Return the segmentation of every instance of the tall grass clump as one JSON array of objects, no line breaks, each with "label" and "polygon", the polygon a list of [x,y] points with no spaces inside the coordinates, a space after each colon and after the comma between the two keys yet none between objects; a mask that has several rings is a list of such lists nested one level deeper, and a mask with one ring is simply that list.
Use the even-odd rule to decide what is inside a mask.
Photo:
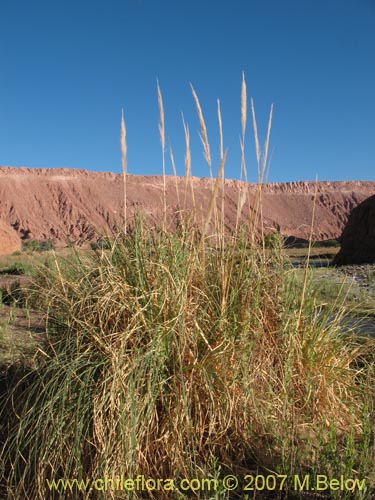
[{"label": "tall grass clump", "polygon": [[[109,247],[84,256],[73,253],[69,260],[57,260],[35,281],[33,293],[46,316],[47,344],[39,351],[39,363],[12,390],[1,413],[6,431],[1,457],[6,498],[40,499],[61,497],[61,493],[49,491],[47,481],[60,478],[88,479],[144,476],[148,478],[174,479],[174,490],[133,491],[91,490],[89,498],[157,498],[180,499],[191,497],[194,493],[179,491],[179,478],[213,478],[224,472],[240,475],[262,469],[286,474],[304,472],[356,475],[367,478],[374,465],[373,444],[372,344],[341,333],[340,313],[322,313],[317,306],[309,279],[298,280],[283,255],[281,240],[274,236],[267,250],[240,225],[234,234],[212,238],[193,221],[182,224],[174,233],[152,227],[138,215],[132,229],[110,241]],[[68,498],[88,498],[88,494],[77,489]],[[215,205],[219,181],[213,183],[212,201]],[[195,491],[195,498],[209,499],[206,491]],[[222,151],[218,180],[223,172],[225,155]]]}]

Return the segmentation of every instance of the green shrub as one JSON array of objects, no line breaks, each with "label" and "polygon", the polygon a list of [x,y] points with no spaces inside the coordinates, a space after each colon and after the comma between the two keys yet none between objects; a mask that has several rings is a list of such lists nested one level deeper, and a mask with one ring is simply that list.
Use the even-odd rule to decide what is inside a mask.
[{"label": "green shrub", "polygon": [[322,246],[327,247],[337,248],[340,247],[340,244],[338,240],[336,239],[328,239],[330,240],[325,240],[322,242]]},{"label": "green shrub", "polygon": [[113,246],[113,241],[111,238],[107,237],[102,237],[97,240],[98,241],[92,242],[90,244],[91,249],[95,251],[98,250],[110,250]]},{"label": "green shrub", "polygon": [[26,252],[30,251],[31,253],[32,251],[41,252],[46,251],[53,250],[55,247],[52,241],[53,240],[27,240],[22,242],[22,251]]},{"label": "green shrub", "polygon": [[0,274],[15,275],[22,275],[27,274],[29,273],[31,269],[31,265],[27,263],[19,261],[17,261],[5,268],[1,269]]},{"label": "green shrub", "polygon": [[278,233],[277,232],[273,232],[273,233],[266,234],[263,239],[265,248],[269,248],[268,249],[280,247],[283,245],[283,240],[282,236]]},{"label": "green shrub", "polygon": [[336,239],[328,239],[330,240],[314,241],[311,243],[312,248],[318,248],[322,247],[331,248],[335,248],[340,247],[340,244],[338,240]]},{"label": "green shrub", "polygon": [[16,305],[21,307],[25,305],[26,299],[25,292],[20,285],[19,281],[15,281],[11,282],[9,286],[4,287],[0,288],[1,296],[1,303],[9,306]]}]

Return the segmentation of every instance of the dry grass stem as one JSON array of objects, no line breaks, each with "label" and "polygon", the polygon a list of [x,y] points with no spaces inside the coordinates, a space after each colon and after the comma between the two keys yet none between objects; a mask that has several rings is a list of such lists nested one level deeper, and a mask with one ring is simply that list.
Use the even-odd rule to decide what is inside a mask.
[{"label": "dry grass stem", "polygon": [[[245,180],[246,184],[248,181],[247,168],[246,164],[245,151],[245,137],[247,121],[247,92],[245,76],[243,71],[242,75],[241,94],[241,129],[242,135],[240,139],[241,158],[240,181]],[[236,226],[236,231],[237,231],[243,208],[246,201],[247,197],[248,186],[241,183],[239,188],[237,208]],[[250,201],[248,198],[248,203],[249,213],[251,210]]]},{"label": "dry grass stem", "polygon": [[217,103],[217,109],[218,119],[219,129],[220,149],[220,161],[223,157],[224,152],[223,147],[223,134],[222,119],[220,103],[220,101],[218,98]]},{"label": "dry grass stem", "polygon": [[262,163],[261,168],[259,174],[258,185],[257,189],[255,207],[256,205],[256,213],[259,213],[259,217],[260,218],[256,217],[256,225],[260,224],[262,241],[264,241],[264,234],[263,213],[262,192],[263,192],[262,188],[264,181],[265,173],[267,164],[269,148],[270,136],[272,124],[273,110],[273,103],[270,109],[270,113],[268,123],[266,139],[263,153],[262,154]]},{"label": "dry grass stem", "polygon": [[258,177],[260,177],[260,151],[258,134],[257,127],[254,104],[252,97],[251,99],[251,107],[253,124],[253,128],[255,145],[256,156],[258,167]]},{"label": "dry grass stem", "polygon": [[188,188],[190,188],[192,201],[193,206],[194,220],[196,220],[196,213],[195,198],[194,191],[192,183],[191,168],[191,160],[190,139],[190,135],[189,128],[184,119],[183,113],[182,115],[182,120],[184,132],[185,144],[185,188],[184,205],[184,209],[188,208],[187,207],[187,196]]},{"label": "dry grass stem", "polygon": [[227,152],[225,151],[222,159],[220,165],[216,179],[213,188],[211,195],[209,206],[204,226],[204,234],[206,235],[207,233],[209,224],[211,220],[212,214],[216,205],[216,200],[217,192],[222,181],[222,176],[224,169],[226,158]]},{"label": "dry grass stem", "polygon": [[166,182],[165,159],[165,127],[164,110],[162,96],[158,80],[157,83],[157,93],[158,97],[159,117],[159,129],[160,139],[162,151],[162,163],[163,185],[163,218],[164,230],[166,230],[167,205],[166,200]]},{"label": "dry grass stem", "polygon": [[247,119],[247,94],[246,83],[244,73],[242,73],[242,77],[241,98],[241,117],[242,133],[242,137],[244,141]]},{"label": "dry grass stem", "polygon": [[244,174],[244,179],[247,183],[248,181],[246,164],[245,155],[245,137],[247,118],[247,93],[245,77],[243,72],[242,77],[241,100],[241,116],[242,136],[242,140],[240,141],[241,151],[241,175]]},{"label": "dry grass stem", "polygon": [[170,145],[169,147],[169,151],[173,173],[175,180],[175,184],[177,200],[179,208],[180,210],[180,200],[178,183],[178,179],[177,174],[172,146]]},{"label": "dry grass stem", "polygon": [[200,135],[204,150],[204,155],[210,171],[210,177],[212,180],[212,163],[209,143],[208,139],[206,126],[204,118],[199,99],[191,83],[190,85],[195,102],[199,120],[201,129],[201,133]]},{"label": "dry grass stem", "polygon": [[[224,248],[225,224],[225,171],[223,165],[222,180],[221,206],[221,228],[220,233],[222,240],[222,248]],[[222,161],[224,156],[223,143],[223,132],[222,119],[220,101],[218,98],[217,103],[217,109],[219,129],[220,145],[220,161]]]},{"label": "dry grass stem", "polygon": [[264,152],[262,168],[261,173],[261,182],[263,182],[266,169],[268,156],[269,148],[270,136],[272,124],[273,112],[273,104],[272,104],[270,109],[270,113],[268,123],[267,134],[264,148]]},{"label": "dry grass stem", "polygon": [[124,231],[126,235],[127,229],[127,162],[127,152],[126,133],[126,129],[124,117],[124,111],[122,108],[121,124],[120,145],[122,157],[122,167],[123,187],[124,209]]},{"label": "dry grass stem", "polygon": [[304,305],[308,279],[311,250],[313,234],[314,225],[315,221],[315,214],[316,204],[318,189],[318,180],[316,176],[314,190],[313,205],[310,229],[309,239],[309,243],[304,273],[301,301],[300,308],[298,313],[298,317],[297,326],[299,328],[301,324],[302,313]]}]

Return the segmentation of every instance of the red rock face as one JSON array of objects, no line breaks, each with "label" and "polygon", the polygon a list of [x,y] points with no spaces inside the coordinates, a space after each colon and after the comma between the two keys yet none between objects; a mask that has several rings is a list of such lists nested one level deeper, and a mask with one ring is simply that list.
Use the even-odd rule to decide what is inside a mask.
[{"label": "red rock face", "polygon": [[[0,167],[0,217],[8,226],[13,228],[21,239],[51,239],[58,245],[64,245],[68,239],[77,245],[96,239],[100,235],[116,232],[124,227],[124,184],[122,176],[111,173],[100,173],[69,169],[32,169],[17,167]],[[309,238],[312,220],[315,186],[314,182],[295,182],[262,185],[262,211],[265,231],[279,230],[282,235]],[[375,182],[318,182],[313,230],[314,239],[321,240],[339,237],[352,209],[375,192]],[[192,178],[187,183],[185,178],[166,177],[166,198],[168,223],[172,228],[176,218],[176,210],[195,211],[197,222],[204,221],[209,207],[213,185],[210,179]],[[159,176],[142,176],[128,175],[126,180],[127,188],[127,221],[131,223],[136,212],[144,213],[153,223],[160,225],[163,220],[163,178]],[[238,203],[242,190],[246,192],[246,199],[243,205],[241,222],[247,222],[253,215],[257,197],[257,186],[227,179],[224,184],[224,218],[226,230],[230,232],[235,228]],[[220,217],[223,192],[221,186],[217,192],[217,210]]]},{"label": "red rock face", "polygon": [[334,265],[358,264],[371,263],[375,263],[375,196],[371,196],[354,208],[349,217],[348,222],[344,229],[340,238],[341,248],[334,260]]},{"label": "red rock face", "polygon": [[14,229],[4,221],[0,219],[0,255],[5,255],[10,254],[21,249],[21,241],[18,235]]}]

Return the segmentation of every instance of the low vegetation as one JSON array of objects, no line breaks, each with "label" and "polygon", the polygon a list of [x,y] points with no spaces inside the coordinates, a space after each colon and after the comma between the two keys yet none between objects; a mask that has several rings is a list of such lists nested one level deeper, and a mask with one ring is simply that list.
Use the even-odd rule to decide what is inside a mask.
[{"label": "low vegetation", "polygon": [[15,262],[8,266],[1,269],[0,271],[0,275],[15,275],[17,276],[31,273],[32,271],[32,266],[28,265],[24,262],[20,261],[15,261]]},{"label": "low vegetation", "polygon": [[[222,471],[239,475],[243,470],[254,471],[259,467],[281,474],[313,473],[347,474],[369,480],[372,464],[372,395],[369,389],[373,382],[372,365],[368,359],[370,343],[340,334],[339,314],[322,314],[316,306],[313,291],[290,270],[278,247],[265,254],[260,246],[250,244],[242,237],[234,238],[223,250],[211,245],[208,238],[197,244],[193,229],[178,235],[152,231],[139,221],[131,235],[117,239],[109,251],[98,251],[85,260],[75,254],[69,261],[58,261],[36,281],[35,293],[42,310],[48,311],[46,344],[35,367],[13,390],[11,411],[18,415],[17,421],[8,416],[6,441],[3,458],[9,480],[8,487],[16,498],[46,498],[46,480],[59,477],[80,478],[142,474],[147,477],[208,477],[219,464]],[[301,301],[303,285],[307,287],[305,301]]]},{"label": "low vegetation", "polygon": [[22,251],[25,252],[42,252],[52,250],[55,248],[53,242],[50,240],[26,240],[22,242]]}]

